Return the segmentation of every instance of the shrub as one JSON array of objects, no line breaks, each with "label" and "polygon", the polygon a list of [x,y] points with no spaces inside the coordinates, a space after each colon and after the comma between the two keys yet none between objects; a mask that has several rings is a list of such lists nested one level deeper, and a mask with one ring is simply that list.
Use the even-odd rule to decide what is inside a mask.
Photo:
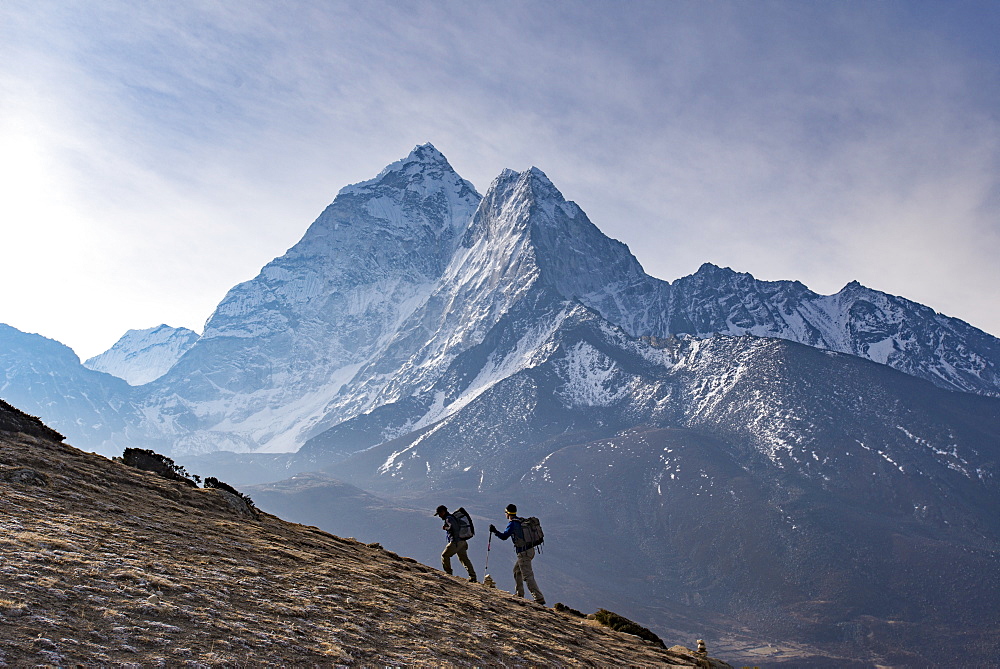
[{"label": "shrub", "polygon": [[64,441],[65,437],[55,430],[48,427],[37,417],[29,415],[4,401],[0,398],[0,431],[9,432],[20,432],[58,442]]},{"label": "shrub", "polygon": [[561,603],[557,603],[553,606],[554,610],[581,618],[587,617],[580,611],[573,608],[567,606]]},{"label": "shrub", "polygon": [[191,479],[184,467],[176,464],[171,458],[157,453],[149,449],[125,448],[123,455],[123,462],[129,466],[156,473],[165,478],[182,482],[192,487],[197,487],[196,483]]},{"label": "shrub", "polygon": [[600,623],[614,630],[634,635],[657,644],[662,648],[666,648],[665,644],[655,633],[620,615],[600,608],[593,616]]},{"label": "shrub", "polygon": [[214,477],[207,477],[204,481],[204,487],[224,490],[242,499],[252,511],[256,512],[256,508],[252,499],[248,496],[240,492],[228,484]]}]

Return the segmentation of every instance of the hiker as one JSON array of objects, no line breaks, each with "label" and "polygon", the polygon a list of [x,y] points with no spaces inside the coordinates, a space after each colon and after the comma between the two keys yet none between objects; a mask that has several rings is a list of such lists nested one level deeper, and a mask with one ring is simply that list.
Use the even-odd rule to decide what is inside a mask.
[{"label": "hiker", "polygon": [[524,597],[524,585],[526,584],[536,603],[545,605],[544,597],[537,585],[533,574],[532,561],[535,555],[535,548],[521,545],[525,542],[521,525],[522,519],[517,516],[517,506],[509,503],[505,509],[508,525],[503,533],[499,532],[494,525],[490,525],[490,532],[502,540],[512,539],[515,546],[516,556],[516,562],[513,571],[515,582],[515,592],[518,597]]},{"label": "hiker", "polygon": [[448,543],[441,555],[443,571],[452,576],[451,556],[457,555],[460,562],[467,569],[470,583],[477,583],[477,577],[472,563],[468,556],[468,541],[459,537],[460,524],[454,514],[449,513],[445,505],[438,506],[434,515],[440,517],[444,522],[442,529],[446,532]]}]

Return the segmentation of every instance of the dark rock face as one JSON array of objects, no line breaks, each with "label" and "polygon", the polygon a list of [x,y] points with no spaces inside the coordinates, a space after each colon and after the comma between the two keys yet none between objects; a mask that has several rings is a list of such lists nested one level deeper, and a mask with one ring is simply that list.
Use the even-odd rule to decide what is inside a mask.
[{"label": "dark rock face", "polygon": [[223,489],[215,489],[214,492],[220,496],[231,511],[238,516],[248,519],[257,519],[258,513],[255,508],[248,503],[243,497]]},{"label": "dark rock face", "polygon": [[217,490],[222,496],[233,511],[238,515],[250,518],[257,518],[259,514],[252,499],[248,496],[234,488],[228,484],[214,477],[207,477],[205,480],[205,488]]},{"label": "dark rock face", "polygon": [[136,424],[139,418],[129,403],[129,385],[121,379],[85,368],[72,350],[60,343],[35,334],[24,333],[0,323],[0,385],[4,386],[3,399],[22,410],[38,416],[72,443],[111,455],[121,452],[121,446],[115,446],[115,435],[121,435],[130,423]]}]

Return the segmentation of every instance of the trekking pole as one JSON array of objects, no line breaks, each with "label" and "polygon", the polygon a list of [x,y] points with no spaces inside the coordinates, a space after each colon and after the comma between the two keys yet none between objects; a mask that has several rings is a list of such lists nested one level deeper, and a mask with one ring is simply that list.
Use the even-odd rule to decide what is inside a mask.
[{"label": "trekking pole", "polygon": [[492,537],[492,533],[491,531],[488,541],[487,553],[486,560],[485,570],[488,574],[488,565],[490,549],[491,541]]}]

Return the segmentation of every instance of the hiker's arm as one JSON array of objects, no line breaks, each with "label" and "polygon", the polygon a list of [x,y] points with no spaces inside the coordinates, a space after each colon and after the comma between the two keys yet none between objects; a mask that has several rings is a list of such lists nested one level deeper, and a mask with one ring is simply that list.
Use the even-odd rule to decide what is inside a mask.
[{"label": "hiker's arm", "polygon": [[502,540],[506,540],[513,535],[513,531],[514,523],[512,520],[508,525],[505,531],[502,533],[496,530],[496,528],[491,525],[491,530],[498,538]]}]

